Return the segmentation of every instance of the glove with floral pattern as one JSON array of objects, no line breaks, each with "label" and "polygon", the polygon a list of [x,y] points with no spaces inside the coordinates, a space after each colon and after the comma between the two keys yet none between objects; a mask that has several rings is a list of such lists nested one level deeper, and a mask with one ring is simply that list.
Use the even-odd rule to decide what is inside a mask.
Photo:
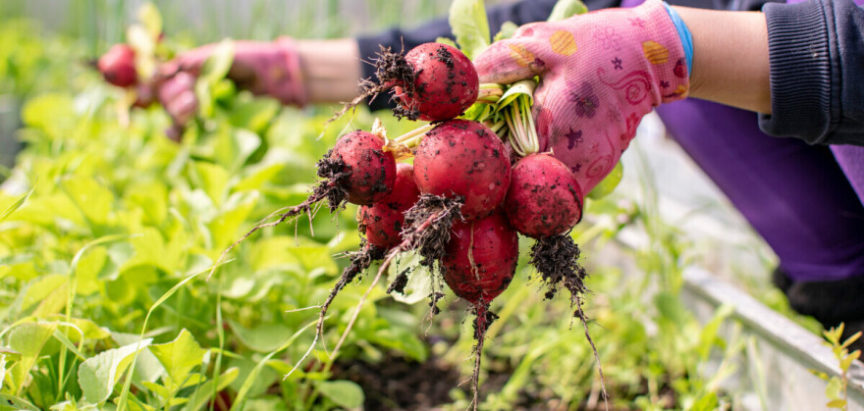
[{"label": "glove with floral pattern", "polygon": [[541,151],[548,151],[571,168],[586,194],[613,169],[632,138],[641,119],[657,105],[686,97],[689,88],[688,59],[689,33],[674,11],[658,0],[649,0],[637,7],[596,11],[556,22],[534,23],[521,27],[512,38],[494,43],[474,60],[482,82],[507,84],[538,75],[541,82],[536,90],[533,112]]}]

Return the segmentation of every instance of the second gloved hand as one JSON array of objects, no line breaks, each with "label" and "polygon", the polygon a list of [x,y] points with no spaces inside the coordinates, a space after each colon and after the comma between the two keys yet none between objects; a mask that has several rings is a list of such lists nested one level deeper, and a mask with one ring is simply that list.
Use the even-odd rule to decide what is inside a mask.
[{"label": "second gloved hand", "polygon": [[[273,42],[234,41],[234,58],[228,76],[239,88],[248,90],[257,95],[267,95],[275,98],[284,104],[302,106],[307,100],[298,54],[293,41],[288,38],[281,38]],[[182,54],[158,69],[162,77],[157,86],[157,95],[160,102],[172,118],[176,127],[184,125],[194,116],[197,106],[194,90],[195,80],[207,58],[213,53],[216,43],[197,48]]]},{"label": "second gloved hand", "polygon": [[538,75],[541,81],[535,93],[534,117],[542,151],[552,151],[555,156],[571,168],[586,194],[612,170],[633,137],[641,118],[657,105],[686,97],[689,87],[688,63],[681,37],[664,4],[657,0],[649,0],[641,6],[629,9],[608,9],[577,16],[557,22],[529,24],[520,28],[512,38],[494,43],[474,60],[482,83],[510,83]]}]

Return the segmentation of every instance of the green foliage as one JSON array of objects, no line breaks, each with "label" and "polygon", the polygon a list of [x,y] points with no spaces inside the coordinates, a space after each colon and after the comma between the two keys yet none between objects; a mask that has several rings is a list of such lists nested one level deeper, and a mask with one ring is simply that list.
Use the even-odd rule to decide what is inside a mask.
[{"label": "green foliage", "polygon": [[449,20],[452,31],[456,41],[463,53],[471,59],[489,46],[491,36],[485,8],[483,0],[454,0],[451,4],[449,15]]},{"label": "green foliage", "polygon": [[556,3],[547,21],[553,22],[563,20],[573,16],[586,13],[588,10],[587,6],[580,0],[558,0]]},{"label": "green foliage", "polygon": [[0,26],[0,38],[5,46],[0,48],[0,95],[7,94],[17,97],[29,96],[41,92],[79,86],[85,82],[91,81],[97,76],[87,68],[79,46],[68,39],[54,38],[47,42],[39,38],[43,31],[39,24],[29,20],[18,19],[16,20],[4,20]]},{"label": "green foliage", "polygon": [[138,352],[150,345],[151,339],[104,351],[82,362],[78,369],[78,382],[83,393],[83,400],[93,404],[100,404],[109,398],[115,386]]},{"label": "green foliage", "polygon": [[[275,209],[300,202],[314,182],[315,164],[345,127],[369,128],[372,118],[364,112],[322,130],[321,125],[331,109],[310,115],[230,90],[207,94],[209,109],[185,135],[183,145],[170,142],[163,133],[170,120],[157,108],[118,115],[124,95],[93,78],[80,92],[58,90],[29,99],[22,109],[22,136],[29,145],[19,156],[14,178],[0,194],[0,371],[3,400],[22,409],[80,409],[115,406],[126,409],[173,408],[203,409],[216,393],[229,387],[249,400],[264,398],[266,388],[276,383],[286,393],[304,392],[289,408],[300,408],[319,389],[325,403],[355,406],[364,397],[351,382],[331,380],[328,375],[281,381],[281,376],[311,343],[310,321],[317,316],[314,310],[294,311],[321,302],[346,262],[337,254],[357,247],[358,241],[352,206],[335,218],[322,211],[309,224],[304,221],[267,230],[239,247],[211,279],[203,276],[226,246]],[[364,309],[355,331],[365,339],[413,358],[424,359],[427,351],[418,338],[416,321],[389,321],[374,309]],[[361,294],[359,285],[346,288],[343,303],[334,306],[324,334],[328,345],[334,345],[342,315]],[[209,91],[217,90],[231,57],[215,61],[203,82]],[[394,133],[411,126],[387,119]]]},{"label": "green foliage", "polygon": [[326,397],[332,401],[337,405],[348,409],[361,407],[365,398],[362,390],[355,382],[341,380],[335,381],[320,381],[316,383],[316,388]]},{"label": "green foliage", "polygon": [[841,323],[839,326],[823,331],[823,335],[826,339],[825,344],[832,349],[841,371],[841,375],[828,378],[824,375],[820,375],[825,379],[829,379],[825,390],[825,394],[828,399],[826,407],[834,409],[848,410],[848,397],[849,371],[853,362],[861,357],[861,350],[855,350],[849,353],[849,348],[853,343],[861,338],[863,332],[859,331],[844,340],[842,337],[844,333],[845,324]]}]

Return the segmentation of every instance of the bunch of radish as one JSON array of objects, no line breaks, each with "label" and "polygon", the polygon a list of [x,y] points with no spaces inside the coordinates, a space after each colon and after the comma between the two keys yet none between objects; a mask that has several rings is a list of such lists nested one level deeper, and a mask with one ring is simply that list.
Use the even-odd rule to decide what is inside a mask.
[{"label": "bunch of radish", "polygon": [[[579,249],[568,234],[582,216],[583,193],[572,171],[549,153],[525,153],[524,144],[518,148],[513,138],[503,139],[490,128],[494,121],[479,122],[462,115],[472,105],[496,103],[487,96],[478,104],[479,85],[477,72],[469,59],[455,47],[438,43],[425,43],[402,55],[383,50],[378,61],[378,83],[368,88],[375,93],[392,88],[397,106],[395,114],[433,122],[405,135],[390,140],[378,121],[371,131],[356,130],[341,137],[319,164],[318,176],[322,178],[307,200],[283,213],[272,225],[301,214],[314,212],[316,204],[325,200],[332,212],[347,202],[359,205],[357,218],[363,239],[361,249],[349,256],[351,261],[321,307],[316,336],[320,337],[327,310],[337,294],[375,261],[382,260],[376,279],[381,277],[395,257],[409,250],[421,255],[421,264],[431,268],[433,287],[430,305],[436,314],[436,302],[443,294],[433,286],[442,282],[471,305],[475,317],[476,358],[473,382],[475,407],[477,405],[479,367],[485,332],[496,317],[489,304],[508,287],[516,270],[518,255],[518,233],[536,239],[530,258],[548,288],[545,295],[551,299],[560,285],[569,289],[577,316],[584,321],[580,297],[584,290],[585,271],[579,264]],[[410,270],[398,275],[387,291],[402,293]],[[506,129],[511,136],[523,131]]]},{"label": "bunch of radish", "polygon": [[[402,54],[381,48],[376,64],[376,81],[364,80],[364,92],[335,116],[339,116],[365,99],[391,90],[395,116],[431,122],[405,135],[389,139],[378,121],[370,131],[358,130],[345,134],[317,164],[319,181],[305,201],[279,214],[275,221],[257,225],[223,253],[213,270],[235,245],[262,228],[274,226],[299,215],[315,213],[323,202],[333,213],[348,203],[359,205],[357,220],[363,237],[360,250],[349,254],[350,262],[321,307],[314,341],[321,337],[327,310],[340,291],[376,261],[381,261],[375,282],[395,258],[408,250],[417,253],[432,276],[431,311],[438,313],[437,302],[444,294],[434,286],[445,283],[456,295],[470,303],[475,319],[476,358],[473,377],[474,407],[478,404],[478,379],[485,332],[496,317],[489,304],[506,289],[514,276],[519,252],[518,234],[535,239],[530,261],[543,278],[546,298],[552,299],[561,285],[569,291],[575,315],[581,320],[590,343],[581,301],[586,273],[579,263],[580,251],[568,233],[581,220],[585,194],[572,171],[550,153],[541,153],[531,111],[536,80],[525,80],[511,85],[481,84],[470,58],[456,47],[442,43],[425,43]],[[147,40],[135,48],[118,44],[96,63],[108,83],[131,90],[150,76],[136,72],[136,65],[156,61],[152,51],[161,38],[161,25],[142,12],[143,34],[129,37]],[[485,15],[470,0],[453,0],[450,23],[460,44],[489,45],[488,33],[455,24],[453,16],[471,15],[479,27],[485,26]],[[403,293],[410,270],[398,274],[387,292]],[[560,18],[582,3],[562,0],[553,13]],[[469,42],[466,35],[480,36]],[[150,49],[150,54],[135,52]]]}]

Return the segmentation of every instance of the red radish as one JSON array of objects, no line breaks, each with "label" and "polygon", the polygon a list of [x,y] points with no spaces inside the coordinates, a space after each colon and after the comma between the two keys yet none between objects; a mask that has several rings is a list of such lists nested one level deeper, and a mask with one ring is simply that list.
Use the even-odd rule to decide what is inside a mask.
[{"label": "red radish", "polygon": [[370,206],[363,206],[359,209],[357,214],[358,228],[364,235],[367,241],[371,244],[387,249],[391,248],[400,242],[399,234],[404,222],[404,217],[401,212],[392,209],[380,203],[377,203]]},{"label": "red radish", "polygon": [[412,118],[430,121],[440,121],[454,118],[463,112],[476,101],[479,89],[479,80],[478,75],[471,61],[459,49],[440,43],[424,43],[410,50],[404,58],[411,70],[412,75],[408,77],[396,75],[394,79],[380,78],[382,82],[392,81],[395,85],[393,89],[395,97],[400,106],[398,112]]},{"label": "red radish", "polygon": [[532,154],[518,161],[512,169],[510,186],[504,206],[510,223],[518,232],[533,238],[548,237],[565,233],[571,229],[581,219],[583,200],[583,193],[571,170],[559,160],[548,154]]},{"label": "red radish", "polygon": [[[306,201],[284,213],[276,224],[291,216],[311,212],[311,206],[326,198],[332,212],[346,201],[365,206],[386,198],[394,189],[396,178],[396,164],[392,153],[383,149],[384,141],[380,134],[357,130],[342,137],[318,164],[318,176],[325,179],[320,183]],[[350,263],[343,271],[341,276],[322,305],[316,327],[316,337],[322,333],[324,322],[329,306],[341,290],[375,261],[383,258],[386,249],[370,242],[359,251],[350,254]],[[400,187],[399,201],[395,201],[394,205],[401,205],[405,189]],[[376,121],[375,129],[379,127]]]},{"label": "red radish", "polygon": [[560,284],[569,291],[572,305],[576,307],[574,313],[582,322],[586,337],[594,352],[601,378],[601,386],[605,394],[605,385],[598,354],[588,331],[586,320],[582,307],[582,295],[586,290],[584,283],[587,273],[579,262],[581,251],[568,232],[581,218],[584,197],[580,186],[570,169],[552,155],[535,153],[521,159],[513,166],[511,184],[504,204],[510,222],[520,233],[537,239],[530,252],[531,263],[538,271],[547,287],[546,298],[553,298]]},{"label": "red radish", "polygon": [[509,286],[515,272],[518,256],[518,235],[509,225],[502,212],[498,211],[484,218],[471,222],[460,222],[454,223],[446,255],[440,260],[445,281],[455,294],[471,303],[476,318],[474,324],[476,345],[474,350],[476,355],[472,380],[472,387],[474,395],[472,404],[475,410],[479,400],[479,379],[480,363],[486,330],[498,316],[489,310],[489,303]]},{"label": "red radish", "polygon": [[[339,181],[340,188],[344,190],[347,197],[347,201],[359,205],[368,205],[385,197],[392,189],[396,174],[396,165],[392,153],[383,151],[384,140],[378,135],[361,130],[357,130],[342,137],[328,154],[330,161],[342,164],[341,170],[330,170],[345,174]],[[322,175],[319,168],[319,176],[326,177]]]},{"label": "red radish", "polygon": [[556,294],[558,285],[562,285],[569,290],[575,304],[585,289],[583,281],[587,274],[584,268],[579,264],[580,250],[568,233],[581,219],[584,196],[579,185],[571,170],[553,155],[536,153],[522,158],[512,168],[511,183],[504,205],[510,223],[519,232],[537,240],[531,250],[531,262],[541,275],[548,288],[545,296],[550,299]]},{"label": "red radish", "polygon": [[[257,225],[225,250],[220,257],[219,262],[234,247],[260,229],[278,225],[288,219],[305,213],[311,216],[314,205],[325,199],[331,211],[335,211],[347,201],[359,205],[368,205],[387,196],[392,190],[396,174],[395,160],[392,153],[383,149],[384,139],[378,134],[358,130],[341,137],[334,146],[318,163],[317,175],[322,179],[313,190],[312,194],[304,202],[281,213],[276,221]],[[368,254],[368,249],[362,252]]]},{"label": "red radish", "polygon": [[386,197],[370,206],[362,206],[358,211],[357,217],[361,232],[363,232],[368,242],[373,245],[385,249],[389,249],[401,242],[400,233],[404,220],[404,212],[417,202],[419,196],[419,192],[414,181],[413,165],[405,163],[397,163],[396,176],[392,192]]},{"label": "red radish", "polygon": [[458,296],[474,304],[482,303],[487,304],[500,294],[509,284],[515,272],[518,254],[518,237],[516,231],[511,228],[502,213],[496,212],[489,216],[472,222],[454,222],[450,240],[447,246],[447,253],[441,261],[445,282]]},{"label": "red radish", "polygon": [[110,48],[108,52],[98,59],[97,66],[106,81],[111,84],[120,87],[129,87],[135,85],[137,81],[137,74],[135,66],[135,51],[129,46],[125,44],[116,44]]},{"label": "red radish", "polygon": [[417,202],[419,195],[419,191],[414,180],[414,166],[409,163],[396,163],[396,176],[392,191],[385,197],[374,204],[376,205],[381,204],[390,209],[402,212],[406,211]]},{"label": "red radish", "polygon": [[389,48],[382,47],[375,62],[377,82],[367,79],[362,82],[364,92],[347,104],[328,121],[332,121],[367,99],[392,89],[397,106],[393,111],[399,117],[407,117],[413,120],[442,121],[454,118],[462,113],[476,101],[479,93],[479,77],[473,63],[459,50],[451,46],[439,43],[424,43],[412,49],[405,54],[392,52]]},{"label": "red radish", "polygon": [[415,169],[415,180],[421,193],[427,193],[451,198],[462,197],[463,205],[461,209],[463,218],[470,220],[487,216],[500,205],[504,199],[510,183],[510,162],[502,142],[492,131],[481,123],[465,120],[451,120],[440,124],[429,132],[416,150],[414,163]]}]

